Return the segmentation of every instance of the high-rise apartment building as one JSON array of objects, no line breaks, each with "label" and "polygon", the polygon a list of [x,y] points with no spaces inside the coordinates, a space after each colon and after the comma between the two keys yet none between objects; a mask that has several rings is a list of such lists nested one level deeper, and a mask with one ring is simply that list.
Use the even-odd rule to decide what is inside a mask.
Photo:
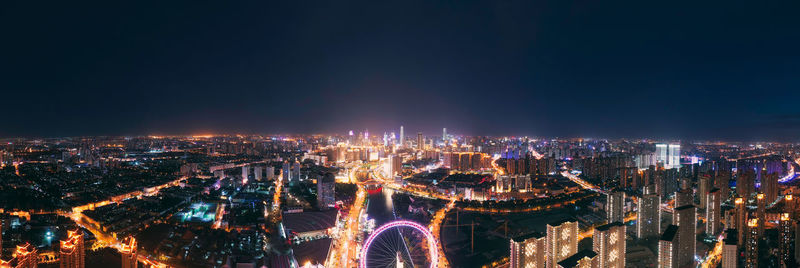
[{"label": "high-rise apartment building", "polygon": [[534,232],[528,234],[512,238],[510,242],[510,260],[509,258],[510,268],[541,268],[545,267],[546,243],[546,238],[544,234]]},{"label": "high-rise apartment building", "polygon": [[694,256],[696,252],[696,207],[692,205],[686,205],[674,209],[673,224],[678,226],[678,248],[677,252],[678,254],[676,259],[677,263],[675,263],[676,267],[683,267],[694,266]]},{"label": "high-rise apartment building", "polygon": [[698,194],[700,203],[699,204],[699,209],[705,209],[707,204],[707,200],[708,194],[711,189],[711,177],[709,176],[700,176],[698,179]]},{"label": "high-rise apartment building", "polygon": [[319,209],[327,209],[335,207],[335,176],[331,173],[327,173],[317,180],[317,203]]},{"label": "high-rise apartment building", "polygon": [[85,260],[84,237],[81,229],[77,228],[72,230],[68,230],[66,239],[60,241],[60,268],[81,268],[85,267]]},{"label": "high-rise apartment building", "polygon": [[762,193],[758,193],[756,196],[756,202],[757,206],[756,217],[758,220],[758,237],[763,237],[766,219],[766,195]]},{"label": "high-rise apartment building", "polygon": [[262,167],[260,166],[256,166],[253,168],[254,178],[257,181],[262,181],[262,174],[263,176]]},{"label": "high-rise apartment building", "polygon": [[595,228],[593,235],[593,251],[597,253],[597,267],[614,268],[625,268],[626,236],[626,227],[621,221],[617,221]]},{"label": "high-rise apartment building", "polygon": [[758,249],[759,233],[758,229],[760,224],[759,219],[756,218],[748,220],[747,227],[747,235],[744,250],[745,255],[744,262],[744,268],[758,268]]},{"label": "high-rise apartment building", "polygon": [[624,222],[624,216],[625,193],[621,191],[613,191],[615,192],[610,192],[607,196],[606,210],[607,214],[607,219],[609,223],[618,222]]},{"label": "high-rise apartment building", "polygon": [[781,213],[779,217],[778,231],[779,245],[778,244],[779,252],[778,257],[779,261],[779,265],[782,267],[790,266],[791,258],[792,254],[791,249],[791,243],[793,239],[792,232],[792,220],[789,213]]},{"label": "high-rise apartment building", "polygon": [[128,237],[123,240],[119,251],[121,255],[121,268],[137,268],[138,262],[137,243],[135,238],[131,237]]},{"label": "high-rise apartment building", "polygon": [[721,231],[721,203],[720,190],[716,188],[712,188],[706,195],[706,203],[706,233],[709,235],[716,236]]},{"label": "high-rise apartment building", "polygon": [[567,219],[547,224],[546,256],[548,268],[553,268],[557,267],[557,263],[577,253],[578,245],[578,224],[576,220],[572,219]]},{"label": "high-rise apartment building", "polygon": [[36,268],[38,265],[38,251],[36,247],[27,242],[17,246],[15,252],[13,253],[15,265],[12,267],[19,268]]},{"label": "high-rise apartment building", "polygon": [[600,267],[597,262],[598,258],[598,254],[591,250],[583,250],[559,262],[556,267],[561,268],[595,268]]},{"label": "high-rise apartment building", "polygon": [[637,237],[641,238],[656,237],[658,236],[661,229],[660,225],[661,219],[660,207],[661,199],[660,195],[657,194],[652,191],[652,186],[648,187],[644,189],[651,189],[651,191],[645,190],[645,194],[639,199],[636,227]]},{"label": "high-rise apartment building", "polygon": [[417,148],[420,149],[424,149],[425,147],[425,142],[424,137],[422,133],[423,132],[418,132],[417,135]]},{"label": "high-rise apartment building", "polygon": [[738,240],[737,242],[738,231],[735,229],[727,229],[725,237],[723,241],[722,256],[721,264],[723,268],[736,268],[738,261]]},{"label": "high-rise apartment building", "polygon": [[744,246],[745,240],[745,236],[747,228],[746,223],[747,225],[747,208],[744,199],[739,197],[734,200],[735,206],[735,218],[733,227],[737,229],[737,242],[740,247]]},{"label": "high-rise apartment building", "polygon": [[661,237],[659,241],[658,248],[658,268],[677,268],[680,266],[677,265],[678,261],[677,259],[678,255],[678,226],[670,224],[666,228]]}]

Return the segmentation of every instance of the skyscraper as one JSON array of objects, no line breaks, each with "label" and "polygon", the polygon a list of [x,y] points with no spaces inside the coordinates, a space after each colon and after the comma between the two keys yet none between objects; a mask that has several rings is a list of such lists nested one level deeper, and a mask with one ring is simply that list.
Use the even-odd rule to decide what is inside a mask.
[{"label": "skyscraper", "polygon": [[404,145],[404,128],[401,124],[400,129],[400,146],[403,147]]},{"label": "skyscraper", "polygon": [[82,231],[78,228],[72,230],[68,230],[66,240],[60,240],[60,268],[81,268],[85,267],[85,261],[84,236]]},{"label": "skyscraper", "polygon": [[665,169],[680,168],[680,144],[661,144],[656,144],[656,153],[655,151],[656,159],[656,163],[662,164]]},{"label": "skyscraper", "polygon": [[758,229],[760,224],[759,220],[754,218],[749,220],[747,224],[747,236],[744,249],[745,255],[744,268],[758,268],[758,239],[759,241]]},{"label": "skyscraper", "polygon": [[756,194],[756,199],[757,207],[756,216],[758,220],[758,237],[763,237],[764,231],[764,227],[766,220],[766,198],[765,194],[761,193]]},{"label": "skyscraper", "polygon": [[38,265],[38,252],[35,246],[31,245],[31,244],[27,242],[17,246],[15,251],[13,255],[15,256],[14,259],[17,262],[15,268],[36,268]]},{"label": "skyscraper", "polygon": [[625,266],[626,238],[626,227],[621,221],[617,221],[595,228],[593,236],[593,251],[597,253],[598,257],[597,263],[597,267],[616,268],[624,268]]},{"label": "skyscraper", "polygon": [[318,179],[317,184],[317,201],[319,209],[328,209],[334,207],[335,203],[335,176],[331,173],[325,173],[322,177]]},{"label": "skyscraper", "polygon": [[658,268],[678,268],[678,259],[677,261],[678,253],[677,254],[678,246],[678,226],[670,224],[666,228],[661,237],[659,241],[658,248]]},{"label": "skyscraper", "polygon": [[727,229],[725,237],[723,241],[722,256],[722,268],[736,268],[738,260],[738,240],[737,242],[738,231],[735,229]]},{"label": "skyscraper", "polygon": [[789,213],[781,213],[779,217],[778,233],[779,243],[779,252],[778,256],[779,260],[779,264],[783,267],[789,266],[790,264],[792,253],[790,250],[793,237],[792,236],[792,220]]},{"label": "skyscraper", "polygon": [[418,149],[424,149],[425,147],[425,143],[424,138],[422,132],[418,132],[417,135],[417,143]]},{"label": "skyscraper", "polygon": [[262,179],[263,172],[262,171],[262,167],[260,166],[255,166],[253,169],[254,175],[254,179],[257,181],[261,181]]},{"label": "skyscraper", "polygon": [[761,185],[763,188],[763,192],[765,195],[767,204],[770,204],[776,200],[778,196],[779,187],[778,182],[779,176],[778,178],[778,173],[768,173],[761,176],[762,180]]},{"label": "skyscraper", "polygon": [[287,161],[289,160],[284,160],[281,171],[282,173],[282,179],[284,183],[288,183],[290,181],[291,171],[291,167],[289,162]]},{"label": "skyscraper", "polygon": [[624,205],[625,193],[621,191],[610,192],[607,196],[607,202],[606,206],[607,214],[607,219],[609,223],[618,222],[624,222]]},{"label": "skyscraper", "polygon": [[553,268],[557,267],[557,263],[577,253],[578,241],[578,224],[576,220],[572,219],[567,219],[547,224],[546,258],[547,260],[547,268]]},{"label": "skyscraper", "polygon": [[446,128],[443,128],[443,132],[442,141],[446,141],[447,139],[447,133]]},{"label": "skyscraper", "polygon": [[677,207],[688,205],[693,205],[694,203],[694,198],[693,194],[692,189],[688,188],[685,188],[675,192],[675,202],[674,206]]},{"label": "skyscraper", "polygon": [[661,200],[660,195],[654,193],[653,186],[645,187],[645,194],[640,198],[638,203],[637,226],[637,236],[640,238],[657,237],[661,229],[660,226],[661,219],[660,206]]},{"label": "skyscraper", "polygon": [[755,183],[755,174],[752,169],[745,168],[744,170],[737,171],[736,186],[737,194],[744,199],[745,203],[750,198],[754,191]]},{"label": "skyscraper", "polygon": [[720,227],[721,215],[721,201],[720,192],[718,188],[713,188],[707,193],[707,197],[705,198],[707,203],[706,208],[706,233],[709,235],[715,236],[721,231]]},{"label": "skyscraper", "polygon": [[247,182],[249,175],[249,168],[251,168],[247,165],[243,166],[242,167],[242,182],[245,183]]},{"label": "skyscraper", "polygon": [[740,247],[745,243],[745,235],[747,228],[746,224],[747,220],[747,209],[743,198],[736,198],[734,202],[735,204],[735,219],[733,227],[737,229],[737,242]]},{"label": "skyscraper", "polygon": [[541,268],[545,267],[545,256],[546,252],[545,243],[546,238],[543,233],[533,232],[528,234],[512,238],[510,242],[510,268]]},{"label": "skyscraper", "polygon": [[686,205],[674,209],[673,224],[678,226],[678,248],[677,252],[678,254],[676,259],[677,263],[675,263],[676,267],[681,267],[694,266],[694,256],[696,252],[696,207],[693,205]]},{"label": "skyscraper", "polygon": [[131,237],[127,237],[122,241],[120,249],[122,268],[137,268],[138,262],[137,243],[135,238]]},{"label": "skyscraper", "polygon": [[700,176],[700,178],[698,178],[698,195],[700,200],[699,207],[701,209],[705,209],[707,204],[707,200],[708,194],[711,189],[711,180],[710,176]]}]

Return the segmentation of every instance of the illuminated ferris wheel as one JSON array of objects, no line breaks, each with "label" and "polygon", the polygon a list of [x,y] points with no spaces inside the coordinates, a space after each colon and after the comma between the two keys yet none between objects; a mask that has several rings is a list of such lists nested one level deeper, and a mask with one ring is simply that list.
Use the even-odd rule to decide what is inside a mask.
[{"label": "illuminated ferris wheel", "polygon": [[429,267],[433,268],[437,266],[438,260],[437,242],[433,236],[427,228],[415,222],[400,220],[387,223],[374,231],[367,239],[361,252],[359,263],[359,268],[379,268],[390,267],[394,268],[411,267]]}]

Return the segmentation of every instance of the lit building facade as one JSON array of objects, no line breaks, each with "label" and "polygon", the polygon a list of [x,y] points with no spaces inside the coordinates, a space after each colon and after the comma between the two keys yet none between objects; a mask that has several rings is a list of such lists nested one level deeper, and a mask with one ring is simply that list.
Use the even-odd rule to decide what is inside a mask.
[{"label": "lit building facade", "polygon": [[738,243],[737,239],[738,233],[736,229],[729,229],[726,231],[726,235],[723,241],[722,256],[721,262],[722,268],[736,268],[738,261]]},{"label": "lit building facade", "polygon": [[597,263],[598,267],[611,268],[625,268],[626,236],[626,226],[620,221],[618,221],[595,228],[593,236],[593,250],[597,255]]},{"label": "lit building facade", "polygon": [[677,268],[677,257],[678,231],[678,226],[670,224],[666,228],[659,241],[658,248],[658,268]]},{"label": "lit building facade", "polygon": [[656,144],[656,150],[655,154],[656,158],[656,163],[662,164],[665,169],[680,168],[680,144]]},{"label": "lit building facade", "polygon": [[512,238],[510,242],[510,260],[509,258],[510,268],[541,268],[545,267],[546,243],[544,234],[535,232],[529,234]]},{"label": "lit building facade", "polygon": [[715,188],[709,191],[706,195],[705,202],[706,200],[706,233],[710,235],[715,236],[721,231],[721,200],[720,193],[719,189]]},{"label": "lit building facade", "polygon": [[84,235],[80,229],[76,229],[67,231],[67,240],[60,240],[60,268],[81,268],[85,267]]},{"label": "lit building facade", "polygon": [[[637,237],[642,238],[655,237],[659,236],[661,228],[660,226],[661,220],[660,206],[661,202],[661,196],[653,192],[651,193],[645,193],[639,200],[638,205],[637,203],[638,209],[636,227]],[[652,187],[645,187],[645,189],[652,189]]]},{"label": "lit building facade", "polygon": [[747,236],[745,244],[744,253],[745,253],[744,266],[746,268],[758,268],[758,242],[759,238],[758,231],[758,227],[760,224],[758,220],[754,218],[749,220],[747,224]]},{"label": "lit building facade", "polygon": [[779,252],[778,256],[780,264],[784,267],[788,266],[791,259],[792,254],[791,250],[792,236],[792,221],[789,213],[781,213],[779,217],[778,231],[779,239]]},{"label": "lit building facade", "polygon": [[138,262],[137,243],[135,238],[131,237],[127,237],[122,243],[120,250],[121,258],[121,268],[137,268]]},{"label": "lit building facade", "polygon": [[583,250],[559,262],[556,267],[561,268],[595,268],[600,267],[597,262],[598,258],[598,254],[596,252],[589,250]]},{"label": "lit building facade", "polygon": [[546,252],[547,266],[549,268],[553,268],[557,267],[557,263],[577,253],[578,245],[578,224],[576,220],[572,219],[567,219],[547,224]]}]

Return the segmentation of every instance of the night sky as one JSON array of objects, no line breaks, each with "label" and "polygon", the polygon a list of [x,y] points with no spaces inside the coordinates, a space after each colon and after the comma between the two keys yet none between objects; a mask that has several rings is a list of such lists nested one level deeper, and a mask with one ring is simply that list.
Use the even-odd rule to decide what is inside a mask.
[{"label": "night sky", "polygon": [[423,1],[158,1],[51,1],[12,1],[0,3],[0,86],[2,94],[0,137],[39,136],[238,133],[340,133],[352,129],[381,133],[405,126],[407,133],[423,132],[437,136],[445,126],[450,132],[477,135],[505,135],[680,138],[685,139],[800,140],[800,1],[553,1]]}]

